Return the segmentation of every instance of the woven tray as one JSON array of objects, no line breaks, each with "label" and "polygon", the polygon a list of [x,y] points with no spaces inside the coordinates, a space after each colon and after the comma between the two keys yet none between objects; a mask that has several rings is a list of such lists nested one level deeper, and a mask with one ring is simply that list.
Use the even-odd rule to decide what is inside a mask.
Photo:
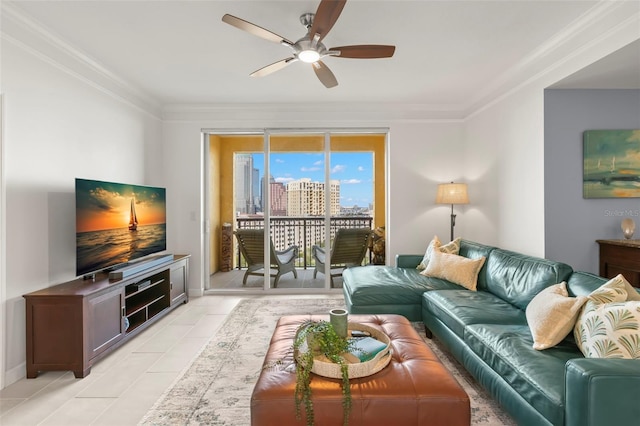
[{"label": "woven tray", "polygon": [[[372,359],[361,363],[348,363],[349,379],[365,377],[377,373],[389,364],[391,357],[390,339],[386,334],[372,327],[362,324],[349,322],[348,325],[349,332],[353,330],[368,332],[374,338],[386,344],[386,347],[382,350]],[[315,374],[325,377],[338,379],[342,378],[341,365],[329,361],[323,356],[317,356],[314,360],[313,366],[311,371]],[[309,349],[304,341],[300,348],[300,352],[304,353]]]}]

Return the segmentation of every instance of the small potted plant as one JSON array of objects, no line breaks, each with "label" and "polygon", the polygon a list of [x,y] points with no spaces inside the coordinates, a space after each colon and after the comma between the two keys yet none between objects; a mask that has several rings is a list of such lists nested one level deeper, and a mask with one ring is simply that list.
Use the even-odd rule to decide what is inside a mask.
[{"label": "small potted plant", "polygon": [[[307,425],[312,426],[314,422],[314,414],[310,384],[313,365],[315,357],[322,355],[332,362],[340,365],[342,378],[343,410],[343,424],[347,426],[351,408],[351,396],[349,380],[349,370],[347,362],[340,354],[353,350],[352,341],[337,334],[332,324],[327,321],[315,321],[309,320],[302,324],[298,329],[293,345],[293,349],[296,362],[296,381],[295,396],[296,416],[301,419],[301,406],[304,405]],[[306,343],[307,350],[301,350]]]}]

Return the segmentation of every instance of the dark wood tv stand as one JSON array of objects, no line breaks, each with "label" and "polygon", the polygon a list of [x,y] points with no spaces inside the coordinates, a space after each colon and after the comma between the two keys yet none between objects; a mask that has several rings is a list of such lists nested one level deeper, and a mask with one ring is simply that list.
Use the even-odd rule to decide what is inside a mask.
[{"label": "dark wood tv stand", "polygon": [[72,370],[76,378],[82,378],[89,374],[93,364],[181,304],[188,302],[187,284],[189,255],[175,255],[165,263],[151,267],[125,279],[109,280],[107,273],[96,274],[96,281],[77,279],[24,295],[26,302],[26,378],[36,378],[39,371]]}]

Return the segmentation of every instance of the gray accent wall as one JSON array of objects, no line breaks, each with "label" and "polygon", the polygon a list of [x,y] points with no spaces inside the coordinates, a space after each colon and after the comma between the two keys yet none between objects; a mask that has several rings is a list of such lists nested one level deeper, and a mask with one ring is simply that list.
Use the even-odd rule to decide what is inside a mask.
[{"label": "gray accent wall", "polygon": [[622,239],[621,222],[625,217],[632,217],[636,223],[636,231],[633,238],[640,239],[640,198],[616,199],[584,199],[582,193],[583,131],[598,129],[640,129],[640,90],[612,90],[546,89],[544,100],[544,173],[545,257],[569,264],[576,270],[598,273],[599,265],[599,251],[596,239]]}]

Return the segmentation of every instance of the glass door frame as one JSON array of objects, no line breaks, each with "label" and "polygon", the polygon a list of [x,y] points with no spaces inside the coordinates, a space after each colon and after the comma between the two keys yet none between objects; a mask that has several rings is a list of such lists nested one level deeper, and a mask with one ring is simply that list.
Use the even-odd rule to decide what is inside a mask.
[{"label": "glass door frame", "polygon": [[[226,136],[231,135],[262,135],[264,139],[263,151],[265,159],[264,166],[264,176],[269,176],[270,170],[270,157],[271,151],[269,141],[270,135],[286,135],[290,134],[305,135],[324,135],[325,186],[330,180],[331,135],[363,135],[384,135],[384,147],[385,155],[384,166],[385,192],[386,244],[388,248],[390,231],[389,226],[390,211],[389,200],[389,146],[390,136],[388,127],[307,127],[301,128],[285,127],[267,127],[259,129],[254,128],[240,129],[227,129],[205,128],[201,129],[203,168],[202,212],[204,217],[203,232],[203,246],[202,268],[204,284],[204,291],[210,290],[209,286],[210,268],[210,257],[209,244],[211,237],[210,220],[210,185],[209,140],[212,135]],[[310,289],[298,288],[270,288],[270,275],[265,269],[263,288],[259,290],[259,294],[263,294],[267,290],[271,293],[294,294],[309,294]],[[326,262],[324,276],[325,280],[324,287],[312,289],[317,293],[335,293],[341,289],[331,288],[330,262]],[[330,236],[330,191],[325,191],[325,216],[324,221],[325,235]],[[270,236],[270,208],[264,208],[264,216],[265,236]],[[264,244],[265,254],[265,265],[270,265],[270,238],[265,238]],[[270,191],[264,191],[266,196],[263,205],[270,206]],[[251,289],[242,289],[231,292],[236,293],[251,294]],[[389,252],[387,249],[385,263],[389,263]],[[216,290],[218,294],[224,291]]]}]

